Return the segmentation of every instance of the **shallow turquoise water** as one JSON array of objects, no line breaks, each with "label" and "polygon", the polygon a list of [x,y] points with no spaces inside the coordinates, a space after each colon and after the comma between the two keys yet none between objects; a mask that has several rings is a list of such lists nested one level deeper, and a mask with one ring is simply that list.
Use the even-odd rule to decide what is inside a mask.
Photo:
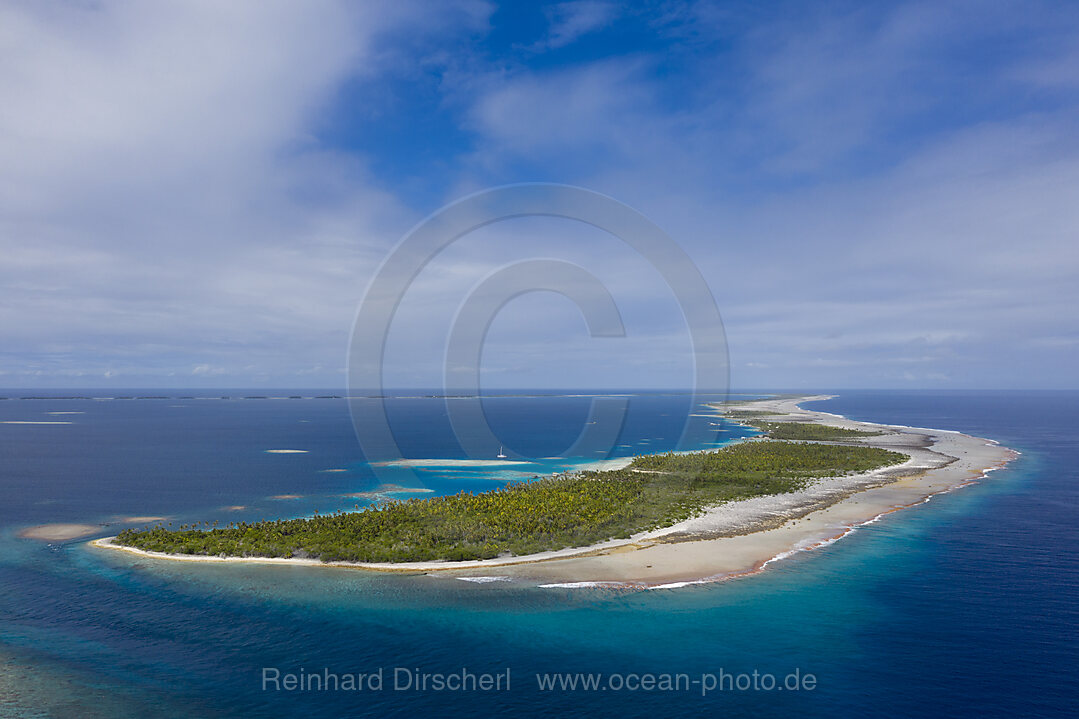
[{"label": "shallow turquoise water", "polygon": [[[1079,657],[1076,563],[1079,393],[846,393],[814,407],[872,420],[959,429],[991,437],[1023,451],[1022,458],[983,482],[872,524],[829,547],[778,563],[759,576],[678,590],[548,589],[505,582],[475,584],[439,576],[388,576],[325,568],[199,565],[156,562],[88,549],[79,541],[53,547],[13,537],[16,527],[48,521],[105,521],[113,514],[163,513],[200,519],[226,505],[246,505],[254,515],[281,506],[269,496],[303,490],[309,497],[292,510],[330,509],[331,496],[368,489],[379,480],[364,472],[343,404],[334,400],[213,402],[182,409],[151,401],[90,405],[78,426],[0,426],[5,465],[0,480],[19,500],[0,509],[0,695],[15,706],[47,705],[54,715],[338,716],[428,712],[438,717],[498,712],[607,716],[662,716],[680,712],[751,716],[824,716],[881,709],[891,716],[1067,716],[1079,695],[1073,670]],[[549,456],[568,443],[585,410],[578,400],[502,399],[491,420],[509,445]],[[284,672],[385,673],[382,691],[346,692],[263,691],[263,668]],[[500,692],[394,691],[394,669],[417,673],[458,672],[463,666],[473,673],[510,671],[512,689]],[[652,396],[627,423],[625,438],[663,443],[690,407],[684,398]],[[816,678],[812,691],[700,690],[707,677],[756,673],[784,678],[796,671]],[[555,672],[603,673],[607,690],[540,692],[535,675]],[[680,691],[633,691],[610,683],[612,675],[683,675],[698,682]],[[406,420],[428,422],[429,456],[449,456],[435,406],[415,399]],[[74,405],[72,401],[12,400],[0,405],[3,420]],[[427,479],[439,491],[455,491],[478,479],[447,475]],[[311,448],[305,455],[264,455],[263,449],[284,446]],[[11,428],[38,430],[39,442],[12,439]],[[533,428],[542,416],[548,445]],[[350,472],[325,474],[320,469],[342,466]]]}]

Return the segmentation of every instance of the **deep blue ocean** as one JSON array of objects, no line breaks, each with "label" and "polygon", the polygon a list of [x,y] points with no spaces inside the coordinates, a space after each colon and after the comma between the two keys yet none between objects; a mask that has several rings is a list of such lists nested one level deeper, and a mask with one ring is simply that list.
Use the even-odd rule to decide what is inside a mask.
[{"label": "deep blue ocean", "polygon": [[[775,563],[761,574],[720,583],[665,590],[543,588],[514,582],[471,583],[442,575],[385,575],[343,569],[161,562],[89,548],[84,539],[52,544],[16,536],[26,526],[65,522],[101,525],[98,537],[116,533],[130,516],[162,516],[175,523],[304,515],[362,506],[386,483],[438,493],[476,491],[574,466],[598,457],[563,457],[587,417],[591,397],[510,396],[485,399],[487,417],[509,454],[543,458],[529,465],[434,466],[389,477],[367,466],[345,401],[306,391],[0,391],[0,480],[0,717],[467,716],[635,716],[826,717],[878,714],[899,717],[1076,717],[1079,701],[1079,392],[838,392],[840,397],[809,406],[859,419],[954,429],[994,439],[1023,453],[1015,462],[976,484],[866,526],[830,546]],[[636,394],[612,456],[673,449],[687,416],[704,413],[683,394]],[[405,457],[460,460],[442,399],[417,396],[389,400],[389,413]],[[262,686],[266,668],[287,672],[384,673],[382,690],[290,692]],[[402,673],[510,673],[509,691],[397,691],[394,679]],[[812,689],[717,688],[704,693],[701,678],[752,675],[814,677]],[[558,671],[603,675],[606,690],[540,691],[536,676]],[[647,674],[697,680],[672,692],[619,686]],[[746,435],[742,429],[715,425],[716,443]]]}]

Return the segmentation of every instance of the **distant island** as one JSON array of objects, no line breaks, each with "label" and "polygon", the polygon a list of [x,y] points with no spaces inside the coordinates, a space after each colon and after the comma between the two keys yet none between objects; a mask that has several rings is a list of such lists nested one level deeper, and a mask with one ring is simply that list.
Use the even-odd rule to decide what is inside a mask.
[{"label": "distant island", "polygon": [[232,523],[226,526],[128,529],[93,544],[155,557],[201,561],[293,562],[403,571],[506,568],[532,577],[630,583],[725,576],[760,568],[778,556],[834,540],[836,521],[847,528],[970,481],[1015,455],[991,442],[944,430],[925,430],[859,422],[801,408],[798,403],[819,397],[784,397],[716,406],[718,416],[758,429],[762,435],[715,450],[638,456],[615,469],[576,472],[513,484],[486,492],[381,502],[364,510],[304,518]]}]

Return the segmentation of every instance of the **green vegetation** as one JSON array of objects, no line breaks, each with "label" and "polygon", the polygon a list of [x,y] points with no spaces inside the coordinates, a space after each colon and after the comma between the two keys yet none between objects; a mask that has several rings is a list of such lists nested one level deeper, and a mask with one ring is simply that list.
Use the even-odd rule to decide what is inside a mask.
[{"label": "green vegetation", "polygon": [[754,427],[767,434],[768,438],[781,440],[823,441],[841,440],[845,439],[878,436],[884,432],[847,429],[812,423],[790,422],[749,421],[741,423]]},{"label": "green vegetation", "polygon": [[118,544],[159,552],[223,556],[310,557],[328,561],[390,562],[482,559],[506,554],[521,555],[594,543],[676,523],[721,502],[793,491],[804,487],[811,478],[837,476],[906,461],[906,455],[875,448],[755,440],[704,453],[639,456],[625,469],[545,478],[478,494],[467,493],[381,504],[360,512],[343,512],[306,519],[271,520],[203,530],[183,526],[176,532],[160,527],[122,531],[115,540]]},{"label": "green vegetation", "polygon": [[808,395],[787,393],[783,393],[773,395],[746,397],[734,396],[736,397],[728,397],[725,401],[709,403],[712,408],[722,409],[755,404],[763,400],[776,401],[774,400],[804,399]]},{"label": "green vegetation", "polygon": [[723,416],[730,419],[749,419],[765,417],[770,417],[783,416],[787,413],[777,412],[772,412],[756,410],[739,410],[735,409],[726,411]]}]

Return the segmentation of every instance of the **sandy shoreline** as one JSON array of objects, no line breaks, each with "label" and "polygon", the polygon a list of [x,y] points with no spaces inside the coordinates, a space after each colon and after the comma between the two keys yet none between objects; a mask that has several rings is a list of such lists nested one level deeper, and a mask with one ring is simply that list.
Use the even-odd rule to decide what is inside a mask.
[{"label": "sandy shoreline", "polygon": [[424,562],[393,564],[329,562],[307,559],[220,557],[172,555],[117,546],[108,538],[94,540],[92,545],[149,557],[178,561],[229,562],[325,566],[408,573],[448,572],[466,580],[518,579],[556,587],[594,586],[669,587],[718,580],[754,573],[787,556],[832,543],[859,527],[897,510],[922,503],[932,496],[970,484],[1013,459],[1018,454],[991,441],[952,431],[858,422],[836,415],[800,408],[799,403],[828,398],[821,395],[738,403],[732,409],[774,412],[784,415],[775,421],[812,422],[846,428],[881,431],[883,435],[849,440],[837,443],[879,447],[906,454],[911,458],[903,464],[850,476],[820,480],[797,492],[727,503],[674,526],[581,548],[572,548],[519,557],[463,562]]}]

